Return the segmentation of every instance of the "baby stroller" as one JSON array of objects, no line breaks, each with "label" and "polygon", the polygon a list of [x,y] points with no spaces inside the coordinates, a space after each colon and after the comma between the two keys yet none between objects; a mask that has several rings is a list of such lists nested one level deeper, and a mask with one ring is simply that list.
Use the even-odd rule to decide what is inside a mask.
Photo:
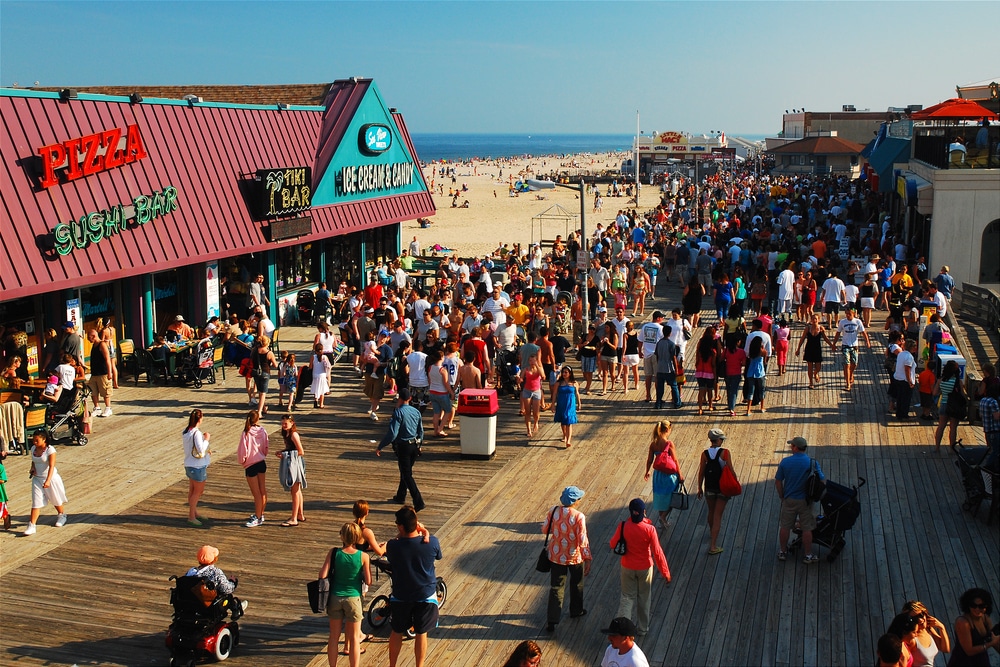
[{"label": "baby stroller", "polygon": [[497,384],[497,388],[499,395],[509,394],[516,397],[518,393],[518,385],[519,363],[518,352],[516,349],[508,351],[498,349],[494,364],[496,370]]},{"label": "baby stroller", "polygon": [[84,446],[88,443],[88,438],[84,431],[84,420],[87,400],[91,394],[90,388],[85,385],[80,385],[69,391],[64,391],[58,402],[47,409],[46,414],[46,431],[51,443],[67,440],[75,445]]},{"label": "baby stroller", "polygon": [[[371,627],[376,630],[382,628],[391,618],[390,596],[382,594],[375,597],[370,604],[366,613],[366,617]],[[371,564],[375,572],[376,582],[381,572],[391,577],[392,568],[385,556],[371,559]],[[436,586],[435,590],[438,608],[443,608],[447,597],[447,586],[444,579],[438,575],[436,579]],[[412,639],[415,635],[413,629],[409,627],[406,634]]]},{"label": "baby stroller", "polygon": [[214,365],[214,346],[207,341],[200,346],[198,351],[185,355],[181,365],[177,370],[178,382],[183,385],[190,383],[196,388],[201,388],[205,383],[214,384],[216,380]]},{"label": "baby stroller", "polygon": [[[305,289],[298,292],[296,298],[298,322],[301,324],[308,324],[312,322],[315,305],[315,293],[311,290]],[[323,315],[317,312],[317,318]]]},{"label": "baby stroller", "polygon": [[985,481],[987,477],[992,481],[990,473],[984,470],[981,465],[989,451],[989,447],[965,447],[959,440],[956,451],[958,455],[955,463],[959,470],[965,494],[965,499],[962,505],[963,510],[972,511],[973,515],[977,514],[981,503],[990,496]]},{"label": "baby stroller", "polygon": [[[849,487],[827,480],[824,493],[820,501],[822,512],[817,518],[817,525],[813,533],[813,542],[830,549],[827,559],[828,562],[834,562],[847,543],[843,535],[853,527],[861,513],[861,505],[857,498],[859,489],[867,483],[865,479],[859,477],[859,485]],[[795,529],[795,538],[788,546],[789,553],[794,551],[801,545],[801,530]]]},{"label": "baby stroller", "polygon": [[[240,633],[238,619],[244,615],[239,599],[232,596],[217,595],[212,582],[199,576],[171,576],[170,580],[177,583],[170,593],[170,602],[174,610],[171,624],[166,634],[165,643],[171,655],[169,664],[173,667],[184,665],[194,666],[199,658],[212,657],[219,661],[226,660],[239,642]],[[232,617],[226,620],[231,611]]]}]

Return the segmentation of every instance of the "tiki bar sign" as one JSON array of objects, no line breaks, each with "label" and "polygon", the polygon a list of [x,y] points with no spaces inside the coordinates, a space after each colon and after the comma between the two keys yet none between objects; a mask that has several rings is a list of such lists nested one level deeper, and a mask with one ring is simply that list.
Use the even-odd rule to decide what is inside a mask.
[{"label": "tiki bar sign", "polygon": [[155,191],[148,195],[141,195],[134,197],[130,205],[119,204],[108,209],[89,213],[77,220],[58,224],[53,228],[54,246],[57,253],[64,256],[76,249],[83,249],[92,244],[125,231],[131,222],[134,226],[144,225],[178,209],[178,189],[169,185],[161,191]]},{"label": "tiki bar sign", "polygon": [[260,216],[264,218],[272,218],[301,212],[310,209],[312,193],[312,176],[310,167],[296,167],[292,168],[256,170],[255,179],[261,186],[257,207]]},{"label": "tiki bar sign", "polygon": [[59,183],[59,176],[56,172],[63,172],[66,180],[70,181],[131,163],[147,157],[138,125],[132,124],[124,130],[117,128],[42,147],[37,150],[42,160],[42,175],[40,183],[43,188],[48,188]]}]

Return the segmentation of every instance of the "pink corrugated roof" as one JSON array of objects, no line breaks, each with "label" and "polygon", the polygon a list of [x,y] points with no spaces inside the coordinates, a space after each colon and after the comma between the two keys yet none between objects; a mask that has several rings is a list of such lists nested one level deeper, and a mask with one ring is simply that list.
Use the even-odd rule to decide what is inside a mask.
[{"label": "pink corrugated roof", "polygon": [[[318,148],[322,111],[196,106],[147,103],[132,105],[109,98],[74,100],[66,104],[54,98],[0,95],[0,148],[4,166],[0,173],[0,206],[4,207],[0,228],[0,301],[192,264],[221,257],[323,239],[353,231],[434,214],[434,204],[427,191],[312,209],[313,234],[281,244],[270,244],[263,233],[267,225],[252,220],[239,188],[240,178],[251,178],[257,169],[312,165]],[[33,179],[39,147],[138,123],[149,157],[131,164],[42,190]],[[55,225],[120,203],[129,204],[133,197],[171,186],[179,188],[178,211],[61,257],[46,249],[46,238]],[[357,90],[345,84],[331,100],[333,107],[348,109]],[[401,118],[396,116],[404,140],[416,156]]]}]

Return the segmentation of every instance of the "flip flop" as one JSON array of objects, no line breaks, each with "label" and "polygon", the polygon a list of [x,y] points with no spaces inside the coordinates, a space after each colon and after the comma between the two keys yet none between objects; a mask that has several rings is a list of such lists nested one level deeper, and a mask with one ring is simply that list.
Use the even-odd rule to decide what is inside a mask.
[{"label": "flip flop", "polygon": [[724,550],[724,549],[720,547],[715,547],[717,548],[712,549],[707,552],[707,555],[716,555],[721,554]]},{"label": "flip flop", "polygon": [[296,527],[298,524],[298,522],[291,522],[285,521],[287,522],[283,522],[279,525],[282,527]]}]

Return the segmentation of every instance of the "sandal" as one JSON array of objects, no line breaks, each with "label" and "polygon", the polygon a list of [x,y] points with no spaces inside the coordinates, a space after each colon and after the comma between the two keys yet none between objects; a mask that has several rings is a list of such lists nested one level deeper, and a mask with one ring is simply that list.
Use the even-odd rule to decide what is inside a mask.
[{"label": "sandal", "polygon": [[720,547],[715,547],[717,548],[711,549],[707,552],[707,555],[717,555],[723,553],[724,549]]}]

